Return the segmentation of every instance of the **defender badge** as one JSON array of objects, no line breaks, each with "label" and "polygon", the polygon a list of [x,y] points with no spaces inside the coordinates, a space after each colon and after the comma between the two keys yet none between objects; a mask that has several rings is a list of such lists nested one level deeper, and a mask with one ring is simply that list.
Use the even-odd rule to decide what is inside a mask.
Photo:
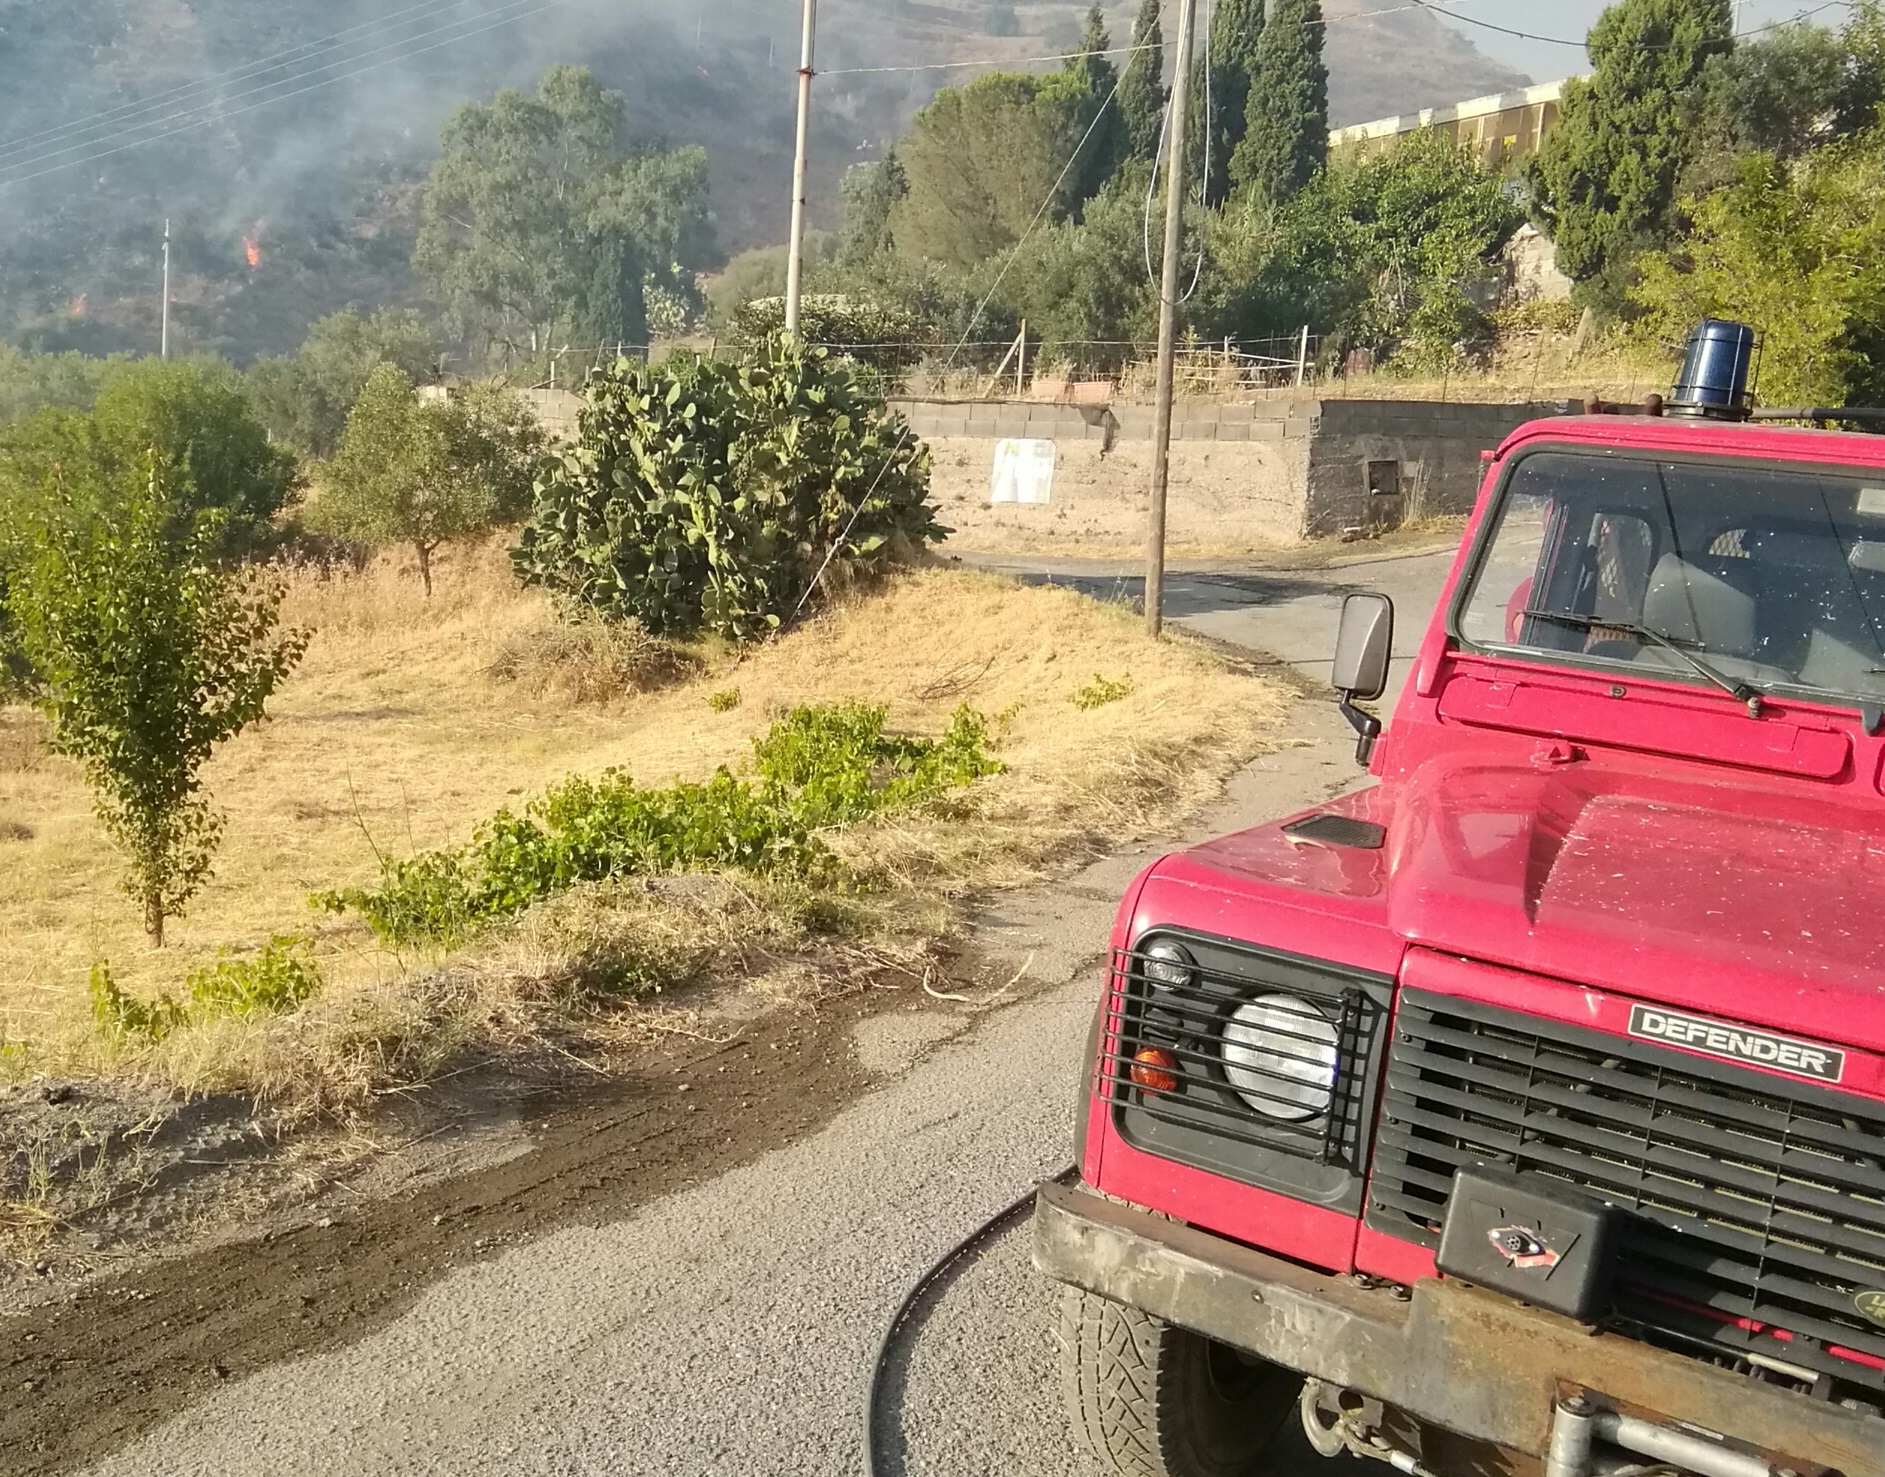
[{"label": "defender badge", "polygon": [[[1515,1269],[1551,1271],[1562,1260],[1560,1254],[1545,1244],[1537,1232],[1520,1226],[1506,1226],[1490,1229],[1486,1235],[1496,1251]],[[1880,1294],[1880,1318],[1885,1322],[1885,1294]]]},{"label": "defender badge", "polygon": [[1854,1302],[1858,1312],[1869,1321],[1885,1328],[1885,1291],[1875,1290],[1866,1290],[1855,1295]]}]

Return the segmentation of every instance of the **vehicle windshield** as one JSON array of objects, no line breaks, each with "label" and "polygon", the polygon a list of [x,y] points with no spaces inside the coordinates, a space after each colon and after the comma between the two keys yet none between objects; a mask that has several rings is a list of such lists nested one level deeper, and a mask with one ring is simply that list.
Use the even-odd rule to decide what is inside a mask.
[{"label": "vehicle windshield", "polygon": [[1463,603],[1458,634],[1473,646],[1635,669],[1641,675],[1773,691],[1790,690],[1864,704],[1885,699],[1885,470],[1854,474],[1828,470],[1652,460],[1584,453],[1538,453],[1519,462],[1507,483],[1490,541]]}]

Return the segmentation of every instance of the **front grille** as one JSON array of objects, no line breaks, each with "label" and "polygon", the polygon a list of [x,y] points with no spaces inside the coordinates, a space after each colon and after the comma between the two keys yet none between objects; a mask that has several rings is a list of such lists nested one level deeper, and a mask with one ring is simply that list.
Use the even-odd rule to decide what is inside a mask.
[{"label": "front grille", "polygon": [[1871,1391],[1885,1390],[1885,1329],[1859,1312],[1885,1285],[1885,1106],[1662,1048],[1422,992],[1406,991],[1396,1022],[1367,1198],[1366,1222],[1377,1230],[1431,1247],[1437,1245],[1456,1169],[1479,1162],[1511,1166],[1586,1187],[1626,1211],[1617,1244],[1615,1284],[1606,1326],[1730,1365],[1804,1371],[1829,1394],[1834,1380]]},{"label": "front grille", "polygon": [[[1214,939],[1168,933],[1141,939],[1137,949],[1115,955],[1115,990],[1100,1066],[1122,1138],[1148,1152],[1327,1203],[1334,1197],[1359,1201],[1360,1175],[1375,1074],[1368,1069],[1385,1022],[1389,982]],[[1188,981],[1176,984],[1148,978],[1146,950],[1161,941],[1181,943],[1197,964]],[[1264,1000],[1264,1027],[1276,1061],[1269,1065],[1240,1048],[1234,1021],[1238,1009]],[[1333,1046],[1335,1087],[1317,1111],[1293,1100],[1303,1086],[1294,1079],[1327,1064]],[[1146,1049],[1165,1053],[1158,1077],[1134,1081],[1135,1056]],[[1278,1158],[1307,1163],[1293,1171]],[[1304,1173],[1312,1165],[1334,1173]]]}]

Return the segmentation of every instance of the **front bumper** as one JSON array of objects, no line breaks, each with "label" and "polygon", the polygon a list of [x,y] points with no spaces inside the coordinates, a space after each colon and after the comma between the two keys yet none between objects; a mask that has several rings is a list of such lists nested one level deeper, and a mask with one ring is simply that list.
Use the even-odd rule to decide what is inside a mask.
[{"label": "front bumper", "polygon": [[1539,1458],[1547,1454],[1555,1399],[1579,1391],[1591,1391],[1624,1408],[1698,1426],[1774,1454],[1777,1465],[1805,1473],[1819,1467],[1854,1477],[1885,1477],[1885,1419],[1786,1391],[1459,1283],[1425,1278],[1407,1296],[1312,1270],[1078,1188],[1047,1185],[1039,1192],[1034,1223],[1034,1264],[1048,1276],[1127,1305],[1315,1378],[1363,1393],[1446,1431]]}]

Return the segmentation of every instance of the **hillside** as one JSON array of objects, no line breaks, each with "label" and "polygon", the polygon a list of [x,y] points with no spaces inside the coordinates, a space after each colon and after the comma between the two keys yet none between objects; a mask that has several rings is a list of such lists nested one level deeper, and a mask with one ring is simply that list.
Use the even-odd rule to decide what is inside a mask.
[{"label": "hillside", "polygon": [[[301,0],[0,0],[0,189],[0,334],[36,346],[136,352],[155,348],[162,222],[173,220],[176,279],[173,331],[180,346],[247,357],[292,348],[312,318],[346,305],[413,301],[407,265],[417,192],[443,119],[459,101],[530,82],[552,61],[579,61],[627,96],[632,123],[649,135],[708,148],[721,248],[728,253],[783,237],[788,203],[797,7],[778,0]],[[1425,13],[1380,0],[1328,0],[1333,121],[1339,124],[1473,95],[1521,80]],[[819,62],[823,72],[975,61],[1012,65],[1071,44],[1083,6],[1068,3],[1017,6],[1021,35],[987,36],[983,5],[969,0],[825,0]],[[816,213],[830,222],[843,169],[882,150],[938,87],[975,75],[966,68],[827,74],[818,91]],[[1124,40],[1135,4],[1112,7],[1114,37]]]}]

